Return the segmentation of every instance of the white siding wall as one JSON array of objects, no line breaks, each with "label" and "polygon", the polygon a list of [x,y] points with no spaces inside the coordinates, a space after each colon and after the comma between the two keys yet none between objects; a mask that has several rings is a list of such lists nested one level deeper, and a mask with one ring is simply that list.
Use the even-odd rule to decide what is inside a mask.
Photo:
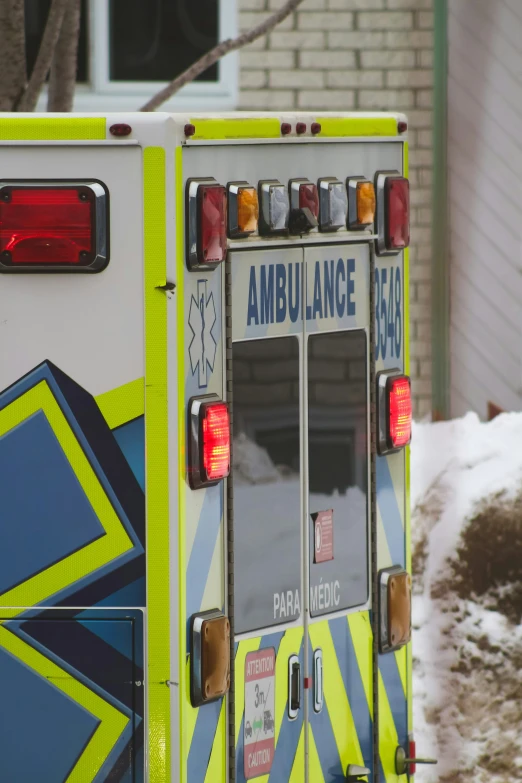
[{"label": "white siding wall", "polygon": [[448,146],[451,294],[451,415],[460,415],[471,408],[486,418],[488,401],[506,410],[522,409],[521,345],[522,301],[522,0],[449,0],[448,36],[449,52],[448,97]]},{"label": "white siding wall", "polygon": [[[431,411],[431,216],[433,29],[432,0],[304,0],[303,4],[273,32],[240,52],[240,108],[255,110],[319,110],[404,111],[409,119],[410,159],[410,179],[412,187],[411,297],[411,368],[416,416],[422,416]],[[240,29],[247,29],[258,23],[282,4],[283,0],[238,0]]]}]

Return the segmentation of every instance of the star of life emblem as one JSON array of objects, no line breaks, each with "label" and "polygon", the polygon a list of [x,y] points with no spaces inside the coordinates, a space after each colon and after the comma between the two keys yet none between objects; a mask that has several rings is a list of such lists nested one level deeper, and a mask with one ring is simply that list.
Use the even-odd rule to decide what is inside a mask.
[{"label": "star of life emblem", "polygon": [[198,388],[206,388],[211,374],[214,368],[217,346],[213,331],[217,319],[214,299],[212,291],[207,297],[207,280],[198,280],[197,291],[197,298],[192,294],[190,305],[188,323],[193,335],[189,347],[189,353],[191,365],[192,375],[198,374]]}]

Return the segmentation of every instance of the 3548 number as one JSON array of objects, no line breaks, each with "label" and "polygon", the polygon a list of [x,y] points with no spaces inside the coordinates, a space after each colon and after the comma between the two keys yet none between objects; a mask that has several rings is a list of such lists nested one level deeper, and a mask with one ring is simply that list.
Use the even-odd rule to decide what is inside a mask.
[{"label": "3548 number", "polygon": [[400,267],[392,267],[375,268],[375,298],[376,318],[375,357],[377,361],[381,356],[383,360],[389,357],[399,358],[401,353],[402,337],[402,296],[401,273]]}]

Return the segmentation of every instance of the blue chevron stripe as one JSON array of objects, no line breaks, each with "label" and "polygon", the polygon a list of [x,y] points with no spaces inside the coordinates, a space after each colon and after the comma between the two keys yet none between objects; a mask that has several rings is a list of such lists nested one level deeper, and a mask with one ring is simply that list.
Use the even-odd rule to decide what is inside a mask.
[{"label": "blue chevron stripe", "polygon": [[346,616],[329,621],[329,627],[353,717],[366,768],[372,769],[373,759],[372,746],[373,728],[367,700]]},{"label": "blue chevron stripe", "polygon": [[186,607],[187,629],[187,651],[189,646],[190,634],[190,617],[201,610],[202,602],[205,589],[207,576],[210,572],[211,563],[222,520],[223,510],[223,491],[221,486],[207,488],[186,572]]},{"label": "blue chevron stripe", "polygon": [[[346,779],[341,763],[326,700],[320,713],[315,713],[313,709],[309,709],[310,725],[310,729],[313,733],[324,779],[324,783],[340,783]],[[313,660],[313,649],[309,641],[309,659]]]},{"label": "blue chevron stripe", "polygon": [[399,506],[389,468],[387,457],[376,457],[376,474],[377,500],[393,565],[405,566],[405,547],[404,530]]},{"label": "blue chevron stripe", "polygon": [[406,745],[408,739],[407,714],[407,703],[395,656],[392,652],[379,656],[379,667],[392,713],[400,745]]},{"label": "blue chevron stripe", "polygon": [[203,783],[207,770],[213,745],[222,704],[222,699],[199,708],[187,763],[188,779],[191,783]]},{"label": "blue chevron stripe", "polygon": [[[292,721],[288,720],[288,700],[285,704],[285,712],[280,729],[275,750],[273,763],[269,778],[269,783],[281,783],[290,779],[290,777],[299,741],[303,721],[304,709],[302,704],[300,715],[296,720]],[[304,644],[302,640],[299,652],[299,656],[301,667],[301,671],[304,671]]]}]

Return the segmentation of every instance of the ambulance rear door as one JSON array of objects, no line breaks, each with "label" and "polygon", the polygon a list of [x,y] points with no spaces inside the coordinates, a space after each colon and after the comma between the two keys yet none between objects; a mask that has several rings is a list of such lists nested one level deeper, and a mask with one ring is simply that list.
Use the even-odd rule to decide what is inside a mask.
[{"label": "ambulance rear door", "polygon": [[320,782],[341,779],[350,763],[372,769],[372,637],[370,624],[369,391],[370,262],[369,244],[331,244],[316,246],[231,252],[227,265],[232,307],[229,329],[232,381],[229,391],[233,420],[233,469],[228,513],[233,549],[232,569],[234,630],[236,639],[234,701],[237,781],[268,775],[270,780],[303,781],[308,757],[308,779]]}]

